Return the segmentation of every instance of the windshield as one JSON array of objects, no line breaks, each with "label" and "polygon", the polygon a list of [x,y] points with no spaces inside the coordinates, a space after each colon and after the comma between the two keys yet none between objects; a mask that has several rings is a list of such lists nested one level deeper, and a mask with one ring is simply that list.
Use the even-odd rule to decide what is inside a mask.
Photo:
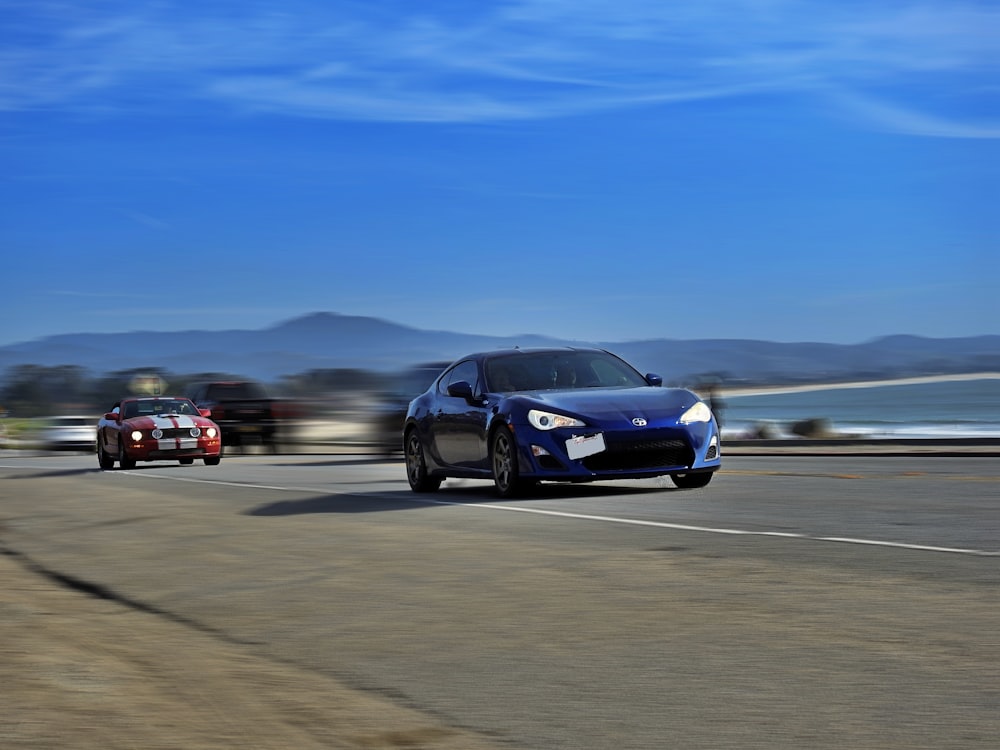
[{"label": "windshield", "polygon": [[[154,400],[142,400],[126,404],[125,416],[168,415],[196,415],[200,413],[191,401],[187,399],[156,399]],[[133,406],[134,410],[129,408]]]},{"label": "windshield", "polygon": [[490,358],[485,364],[485,372],[489,390],[495,392],[505,392],[602,387],[636,387],[649,385],[640,373],[616,356],[600,351],[562,351],[556,352],[515,352]]}]

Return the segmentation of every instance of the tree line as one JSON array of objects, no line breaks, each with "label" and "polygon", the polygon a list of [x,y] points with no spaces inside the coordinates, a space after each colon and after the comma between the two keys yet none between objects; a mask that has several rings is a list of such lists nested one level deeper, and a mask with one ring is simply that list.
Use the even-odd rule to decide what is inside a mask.
[{"label": "tree line", "polygon": [[[16,418],[36,418],[69,413],[98,414],[107,410],[118,400],[133,393],[133,385],[137,380],[154,376],[164,383],[163,395],[184,395],[191,384],[202,381],[229,380],[245,380],[249,378],[229,373],[175,373],[160,367],[136,368],[95,375],[83,367],[72,365],[49,366],[33,365],[18,365],[7,371],[0,385],[0,415]],[[390,389],[391,376],[359,369],[337,369],[315,370],[283,377],[278,382],[265,384],[273,396],[310,400],[326,398],[331,394],[358,392],[370,394]]]}]

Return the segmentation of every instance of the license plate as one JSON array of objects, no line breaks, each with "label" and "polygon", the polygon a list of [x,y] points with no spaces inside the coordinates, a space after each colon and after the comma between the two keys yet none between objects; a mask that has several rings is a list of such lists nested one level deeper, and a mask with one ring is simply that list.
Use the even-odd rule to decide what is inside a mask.
[{"label": "license plate", "polygon": [[566,441],[567,453],[570,459],[580,459],[606,450],[605,440],[602,433],[584,436],[575,436]]}]

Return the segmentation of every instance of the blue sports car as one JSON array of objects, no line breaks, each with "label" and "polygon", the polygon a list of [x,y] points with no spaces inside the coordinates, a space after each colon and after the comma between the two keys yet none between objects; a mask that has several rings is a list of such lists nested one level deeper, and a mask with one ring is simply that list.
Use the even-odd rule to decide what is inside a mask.
[{"label": "blue sports car", "polygon": [[604,350],[578,348],[504,349],[466,356],[447,367],[424,393],[410,403],[402,431],[408,481],[414,492],[436,491],[444,478],[492,479],[501,498],[514,497],[541,481],[576,482],[669,476],[679,488],[704,488],[721,465],[719,427],[707,403],[687,389],[662,387],[662,378],[652,374],[643,375],[619,357]]}]

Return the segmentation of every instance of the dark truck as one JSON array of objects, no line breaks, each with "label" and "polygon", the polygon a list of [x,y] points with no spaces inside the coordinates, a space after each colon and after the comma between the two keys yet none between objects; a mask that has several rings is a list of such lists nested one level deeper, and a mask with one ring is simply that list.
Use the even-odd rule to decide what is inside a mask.
[{"label": "dark truck", "polygon": [[191,384],[186,394],[198,407],[211,410],[211,419],[220,426],[224,446],[262,445],[277,450],[283,422],[289,411],[284,401],[269,396],[262,384],[252,381],[214,381]]}]

